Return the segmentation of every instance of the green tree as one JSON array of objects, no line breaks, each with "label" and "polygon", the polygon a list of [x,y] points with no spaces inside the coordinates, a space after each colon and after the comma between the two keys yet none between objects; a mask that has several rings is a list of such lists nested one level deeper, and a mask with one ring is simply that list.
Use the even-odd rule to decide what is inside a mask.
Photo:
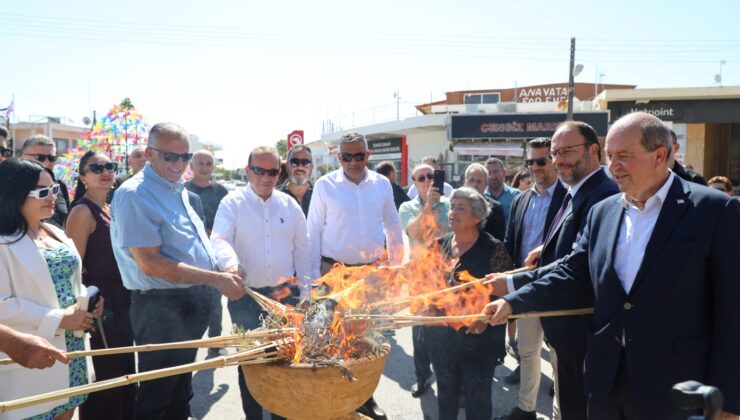
[{"label": "green tree", "polygon": [[276,144],[276,148],[282,160],[286,160],[287,158],[287,140],[283,139],[279,139]]}]

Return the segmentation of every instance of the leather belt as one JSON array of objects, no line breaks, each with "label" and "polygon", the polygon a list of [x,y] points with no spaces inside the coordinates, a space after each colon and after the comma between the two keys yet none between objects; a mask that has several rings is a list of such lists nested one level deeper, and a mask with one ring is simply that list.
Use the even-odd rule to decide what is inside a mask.
[{"label": "leather belt", "polygon": [[321,256],[321,262],[323,262],[332,265],[339,263],[344,265],[348,267],[356,267],[360,266],[371,265],[377,263],[378,261],[377,259],[371,262],[366,263],[350,264],[341,262],[329,257],[323,256]]}]

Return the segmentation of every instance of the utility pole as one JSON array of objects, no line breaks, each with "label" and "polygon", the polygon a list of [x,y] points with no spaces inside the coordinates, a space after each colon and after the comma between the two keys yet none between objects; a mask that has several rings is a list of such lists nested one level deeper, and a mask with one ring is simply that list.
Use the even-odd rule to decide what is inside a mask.
[{"label": "utility pole", "polygon": [[395,93],[394,91],[394,98],[396,99],[397,111],[397,120],[400,120],[400,99],[401,99],[399,90],[398,92],[397,90]]},{"label": "utility pole", "polygon": [[570,55],[569,66],[569,84],[567,110],[567,114],[566,121],[573,121],[573,111],[574,89],[574,81],[575,41],[575,37],[572,37],[571,40]]}]

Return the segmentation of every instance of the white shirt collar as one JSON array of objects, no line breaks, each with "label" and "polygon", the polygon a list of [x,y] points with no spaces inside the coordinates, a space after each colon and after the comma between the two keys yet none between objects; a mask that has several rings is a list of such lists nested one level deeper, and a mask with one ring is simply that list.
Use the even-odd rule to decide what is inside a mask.
[{"label": "white shirt collar", "polygon": [[256,194],[251,185],[251,183],[250,183],[245,187],[246,191],[246,195],[248,199],[262,203],[268,203],[274,196],[274,190],[272,194],[266,200]]},{"label": "white shirt collar", "polygon": [[[355,183],[347,177],[344,172],[343,168],[340,168],[337,170],[338,172],[337,182],[348,182]],[[365,171],[365,175],[358,185],[363,183],[369,181],[370,173],[370,169],[369,171],[366,167]]]},{"label": "white shirt collar", "polygon": [[576,185],[569,188],[569,192],[571,196],[571,198],[575,197],[575,196],[584,183],[598,171],[602,168],[600,166],[595,170],[593,171],[580,180]]},{"label": "white shirt collar", "polygon": [[[665,182],[657,192],[645,202],[644,211],[648,211],[657,206],[660,208],[665,201],[666,197],[675,177],[673,172],[669,170],[669,176]],[[622,193],[620,199],[620,204],[626,209],[634,209],[639,210],[626,195],[625,193]]]}]

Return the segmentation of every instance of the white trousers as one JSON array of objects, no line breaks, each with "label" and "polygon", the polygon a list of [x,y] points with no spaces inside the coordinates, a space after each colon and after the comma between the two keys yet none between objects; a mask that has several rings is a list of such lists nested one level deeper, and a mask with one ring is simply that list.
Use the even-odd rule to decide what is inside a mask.
[{"label": "white trousers", "polygon": [[[529,412],[536,411],[537,397],[540,385],[541,373],[541,355],[544,333],[539,318],[517,319],[517,337],[520,360],[520,379],[518,401],[518,406],[521,410]],[[555,383],[555,387],[557,391],[557,360],[554,351],[550,349],[550,360],[553,370],[553,376]],[[556,395],[553,401],[553,420],[560,420],[556,390]]]}]

